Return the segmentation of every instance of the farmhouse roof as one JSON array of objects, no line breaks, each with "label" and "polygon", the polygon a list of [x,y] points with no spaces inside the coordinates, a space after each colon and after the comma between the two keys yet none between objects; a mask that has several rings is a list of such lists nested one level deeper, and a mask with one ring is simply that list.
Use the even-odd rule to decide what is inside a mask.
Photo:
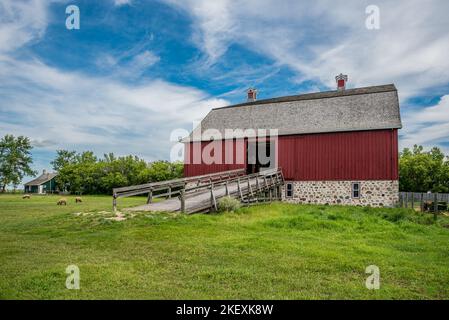
[{"label": "farmhouse roof", "polygon": [[[402,128],[397,90],[393,83],[388,85],[374,86],[342,90],[312,93],[275,98],[243,103],[220,108],[212,109],[202,121],[200,125],[202,133],[210,129],[215,129],[224,137],[225,129],[278,129],[278,135],[286,135],[369,130],[390,129]],[[192,140],[192,134],[183,141],[185,142]],[[211,140],[203,136],[202,140]],[[198,140],[195,135],[193,140]]]},{"label": "farmhouse roof", "polygon": [[33,180],[25,184],[25,186],[38,186],[43,184],[51,180],[57,176],[57,173],[44,173],[40,175],[40,176]]}]

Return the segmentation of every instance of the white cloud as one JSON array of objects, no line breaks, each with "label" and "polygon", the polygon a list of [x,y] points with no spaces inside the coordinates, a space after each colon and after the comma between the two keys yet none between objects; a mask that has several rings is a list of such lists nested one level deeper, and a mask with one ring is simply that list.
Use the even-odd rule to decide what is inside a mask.
[{"label": "white cloud", "polygon": [[403,120],[404,124],[404,128],[402,133],[404,137],[401,142],[401,146],[405,147],[409,147],[415,144],[430,146],[444,142],[449,142],[449,95],[444,95],[436,105],[408,112]]},{"label": "white cloud", "polygon": [[[449,94],[447,87],[449,80],[449,60],[446,55],[449,50],[449,21],[447,17],[449,2],[444,0],[424,1],[413,0],[391,1],[355,1],[237,0],[166,0],[165,2],[192,15],[195,34],[192,39],[204,53],[207,67],[220,61],[230,45],[237,44],[273,59],[277,65],[284,65],[297,72],[297,81],[315,80],[331,88],[335,86],[334,76],[342,72],[349,75],[349,86],[356,87],[392,83],[398,87],[404,124],[401,145],[408,146],[418,143],[428,144],[448,142],[449,126],[447,96],[437,106],[416,112],[407,103],[408,98],[423,95],[436,95]],[[376,4],[380,10],[380,30],[368,30],[365,25],[367,5]]]},{"label": "white cloud", "polygon": [[6,53],[14,50],[33,40],[40,39],[45,32],[47,24],[47,13],[46,9],[47,5],[45,1],[37,0],[24,1],[8,0],[2,0],[0,3],[0,53]]},{"label": "white cloud", "polygon": [[114,5],[116,6],[120,6],[124,5],[131,4],[132,1],[130,0],[114,0]]},{"label": "white cloud", "polygon": [[[0,15],[0,84],[0,136],[7,133],[30,136],[36,148],[92,150],[98,153],[113,152],[120,154],[137,154],[149,160],[160,158],[168,158],[170,147],[169,139],[171,130],[181,127],[191,130],[192,122],[201,118],[213,107],[219,107],[228,103],[224,100],[211,98],[205,93],[194,88],[174,84],[158,79],[127,83],[119,77],[96,77],[74,71],[68,72],[47,65],[37,58],[19,59],[14,55],[15,50],[31,42],[40,40],[44,33],[47,25],[47,6],[50,2],[42,1],[30,1],[29,6],[17,1],[2,1]],[[116,66],[117,60],[104,60],[117,71],[139,74],[159,61],[160,58],[151,51],[144,50],[127,54],[123,68]]]},{"label": "white cloud", "polygon": [[137,79],[145,72],[160,61],[160,57],[154,53],[148,50],[144,50],[143,52],[131,54],[127,53],[120,55],[115,55],[107,53],[99,55],[96,65],[103,70],[108,71],[113,77],[118,78]]},{"label": "white cloud", "polygon": [[351,86],[361,86],[395,82],[399,86],[403,99],[420,93],[427,88],[449,82],[449,74],[443,71],[449,69],[449,59],[445,56],[449,49],[448,18],[449,2],[441,0],[424,2],[411,0],[395,1],[376,1],[376,5],[380,7],[381,30],[368,30],[365,26],[366,13],[364,8],[371,3],[367,1],[303,1],[287,0],[283,1],[267,0],[218,0],[214,1],[200,0],[167,0],[166,2],[189,13],[193,18],[196,33],[193,39],[206,55],[208,64],[216,62],[223,56],[229,46],[236,43],[272,58],[277,62],[288,66],[298,72],[298,81],[315,79],[331,87],[335,85],[333,77],[341,72],[349,74]]},{"label": "white cloud", "polygon": [[58,148],[77,147],[92,149],[98,152],[137,153],[149,159],[158,156],[169,156],[169,135],[172,130],[180,127],[190,129],[193,121],[202,118],[211,108],[226,105],[226,100],[209,98],[206,94],[196,89],[168,83],[161,80],[154,80],[138,85],[131,86],[109,78],[96,78],[73,72],[69,73],[50,67],[36,60],[25,62],[3,57],[0,61],[0,82],[9,84],[0,88],[1,101],[0,113],[9,114],[11,118],[2,123],[1,134],[10,133],[27,135],[38,141],[54,141]]}]

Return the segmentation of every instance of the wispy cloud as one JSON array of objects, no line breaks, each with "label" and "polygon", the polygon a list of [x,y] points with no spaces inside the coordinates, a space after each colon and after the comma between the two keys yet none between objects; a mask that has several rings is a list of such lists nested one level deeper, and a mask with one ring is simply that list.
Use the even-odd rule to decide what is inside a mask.
[{"label": "wispy cloud", "polygon": [[[127,54],[122,62],[118,61],[111,55],[109,60],[104,60],[113,67],[114,71],[122,72],[122,76],[102,76],[88,75],[81,72],[63,70],[48,65],[31,53],[25,59],[16,57],[15,50],[35,41],[39,41],[44,34],[47,26],[47,8],[44,1],[31,1],[29,7],[22,7],[22,3],[15,1],[2,1],[0,42],[2,50],[0,53],[0,134],[10,133],[30,136],[36,148],[50,148],[89,149],[99,153],[108,152],[115,152],[119,154],[137,154],[151,160],[159,158],[168,158],[170,147],[169,137],[172,130],[180,127],[190,129],[193,121],[202,118],[211,108],[226,105],[226,100],[212,98],[208,94],[193,87],[178,85],[156,78],[145,78],[135,82],[128,82],[125,76],[138,75],[158,62],[161,58],[148,50],[139,51],[134,54]],[[5,25],[10,34],[3,33]]]},{"label": "wispy cloud", "polygon": [[286,65],[297,71],[299,80],[316,79],[332,88],[334,84],[333,75],[343,72],[350,74],[351,85],[358,86],[389,82],[396,82],[401,88],[403,98],[418,94],[429,87],[449,82],[449,75],[442,71],[449,67],[449,61],[444,53],[449,51],[449,22],[447,15],[449,5],[448,1],[431,1],[424,3],[420,1],[375,1],[380,8],[381,30],[368,30],[365,26],[366,13],[364,8],[371,3],[367,1],[317,1],[311,2],[288,0],[282,2],[269,0],[239,0],[235,1],[223,0],[212,1],[202,0],[167,0],[168,3],[189,13],[193,19],[195,34],[192,38],[205,54],[207,63],[217,62],[231,45],[238,44],[248,49],[267,55],[282,65]]},{"label": "wispy cloud", "polygon": [[132,3],[132,0],[114,0],[114,5],[116,6],[120,6],[130,4]]},{"label": "wispy cloud", "polygon": [[[447,52],[449,52],[449,21],[447,17],[449,2],[440,0],[422,2],[417,0],[389,1],[322,1],[226,0],[166,0],[165,2],[191,16],[195,33],[191,39],[204,53],[204,65],[209,66],[220,63],[226,56],[227,50],[236,45],[273,59],[278,66],[286,66],[296,73],[296,82],[314,81],[333,89],[335,85],[333,76],[342,72],[350,75],[349,85],[356,87],[389,83],[395,83],[399,90],[404,118],[403,146],[419,141],[425,143],[437,143],[447,139],[447,117],[441,115],[448,110],[443,99],[440,105],[408,115],[412,111],[408,99],[424,94],[441,96],[449,93],[447,86],[449,80]],[[366,15],[365,8],[371,4],[377,5],[380,10],[380,30],[368,30],[365,26]]]},{"label": "wispy cloud", "polygon": [[448,142],[449,132],[449,95],[444,95],[436,105],[408,112],[403,120],[405,124],[402,134],[403,134],[403,138],[401,142],[401,146],[410,146],[415,144],[419,144],[427,146],[431,146],[440,143]]},{"label": "wispy cloud", "polygon": [[2,0],[0,4],[0,53],[9,53],[32,41],[38,40],[44,35],[47,24],[47,5],[45,1],[37,0],[24,1]]}]

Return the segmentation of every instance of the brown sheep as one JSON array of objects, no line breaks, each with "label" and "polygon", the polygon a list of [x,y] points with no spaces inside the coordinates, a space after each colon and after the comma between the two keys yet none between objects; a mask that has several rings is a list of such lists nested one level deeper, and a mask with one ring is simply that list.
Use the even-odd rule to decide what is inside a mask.
[{"label": "brown sheep", "polygon": [[66,207],[67,203],[67,200],[64,198],[60,199],[57,203],[57,205],[65,205]]},{"label": "brown sheep", "polygon": [[27,194],[26,194],[22,196],[22,199],[30,199],[31,197],[31,195]]},{"label": "brown sheep", "polygon": [[79,203],[77,202],[82,203],[82,198],[80,197],[76,197],[75,199],[76,203]]}]

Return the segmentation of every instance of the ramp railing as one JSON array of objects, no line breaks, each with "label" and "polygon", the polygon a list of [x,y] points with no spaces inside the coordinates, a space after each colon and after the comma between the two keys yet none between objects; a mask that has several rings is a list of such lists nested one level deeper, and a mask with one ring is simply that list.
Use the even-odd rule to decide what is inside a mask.
[{"label": "ramp railing", "polygon": [[147,194],[147,204],[151,203],[154,198],[166,197],[171,198],[175,196],[180,196],[185,190],[185,188],[191,185],[198,186],[205,185],[209,185],[212,183],[216,183],[240,176],[244,176],[246,172],[245,169],[236,169],[227,171],[204,175],[170,180],[126,187],[114,188],[113,191],[113,210],[116,211],[117,207],[117,199],[127,197],[145,194]]},{"label": "ramp railing", "polygon": [[[218,200],[225,196],[229,196],[240,199],[241,202],[246,203],[277,200],[281,199],[281,187],[285,183],[281,168],[275,168],[252,174],[234,177],[217,182],[204,185],[193,186],[185,189],[185,194],[180,198],[181,202],[181,212],[192,213],[204,210],[209,210],[214,211],[218,210]],[[186,200],[194,197],[199,193],[205,193],[206,191],[210,192],[210,198],[205,201],[187,208],[186,205]]]},{"label": "ramp railing", "polygon": [[178,209],[172,209],[186,213],[192,213],[207,210],[211,211],[218,210],[218,199],[226,196],[230,196],[236,198],[245,203],[276,200],[281,198],[281,186],[284,185],[284,179],[281,168],[275,168],[248,175],[245,174],[245,169],[241,169],[221,172],[205,175],[160,182],[151,183],[135,186],[117,188],[113,189],[113,209],[116,210],[117,206],[117,199],[136,195],[147,194],[147,204],[151,204],[154,198],[166,197],[170,198],[177,197],[180,201]]}]

